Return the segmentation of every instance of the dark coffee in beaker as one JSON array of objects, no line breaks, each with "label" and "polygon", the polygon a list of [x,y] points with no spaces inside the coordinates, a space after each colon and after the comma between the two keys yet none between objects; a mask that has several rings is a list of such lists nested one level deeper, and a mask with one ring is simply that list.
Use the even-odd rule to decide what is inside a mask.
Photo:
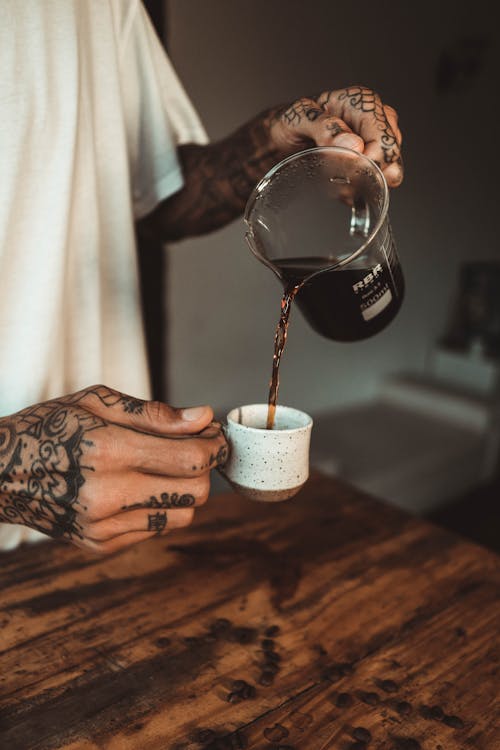
[{"label": "dark coffee in beaker", "polygon": [[255,188],[246,206],[245,219],[247,226],[246,238],[253,253],[278,275],[286,290],[297,283],[305,282],[296,295],[296,303],[314,330],[326,337],[338,341],[356,341],[372,336],[387,326],[394,318],[401,306],[404,294],[404,283],[388,216],[389,197],[387,184],[380,168],[363,154],[336,147],[321,147],[306,150],[287,158],[271,170]]},{"label": "dark coffee in beaker", "polygon": [[[350,342],[367,338],[376,334],[387,326],[394,319],[402,304],[404,293],[404,281],[400,265],[395,262],[391,264],[376,263],[372,266],[360,264],[353,268],[350,266],[322,272],[311,278],[301,287],[296,296],[296,303],[307,321],[317,333],[335,341]],[[277,259],[272,261],[280,273],[285,288],[296,285],[306,278],[328,265],[327,259],[323,258],[305,257],[307,258]]]}]

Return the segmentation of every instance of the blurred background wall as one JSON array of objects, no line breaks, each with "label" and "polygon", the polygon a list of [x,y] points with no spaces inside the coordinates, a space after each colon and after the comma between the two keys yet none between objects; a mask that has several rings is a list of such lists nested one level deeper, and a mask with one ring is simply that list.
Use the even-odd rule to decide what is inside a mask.
[{"label": "blurred background wall", "polygon": [[[500,258],[497,229],[499,168],[497,78],[499,29],[490,19],[491,3],[480,0],[472,5],[449,0],[412,2],[380,1],[333,2],[329,0],[166,0],[167,42],[175,66],[213,141],[220,138],[266,107],[326,89],[361,83],[377,90],[385,101],[397,108],[404,137],[405,183],[391,194],[390,215],[408,287],[403,308],[389,328],[370,340],[353,344],[332,343],[313,332],[295,309],[281,372],[280,401],[318,415],[371,399],[391,373],[424,373],[433,348],[446,329],[462,261]],[[279,310],[280,287],[274,276],[251,255],[245,244],[242,219],[209,236],[179,243],[168,248],[168,295],[169,345],[167,355],[168,399],[175,404],[211,403],[220,413],[233,405],[266,400],[271,365],[273,336]]]},{"label": "blurred background wall", "polygon": [[[371,396],[383,376],[398,370],[422,371],[431,346],[444,331],[461,260],[499,256],[496,226],[498,193],[498,93],[491,63],[500,31],[489,21],[490,3],[420,2],[333,2],[329,0],[167,0],[168,43],[171,57],[213,140],[218,139],[264,108],[310,93],[360,82],[378,90],[385,101],[397,107],[404,136],[405,184],[391,196],[391,218],[407,282],[406,301],[394,324],[373,339],[355,344],[335,344],[314,333],[295,310],[282,369],[281,402],[315,412]],[[217,408],[266,399],[272,355],[272,341],[279,310],[280,288],[272,273],[256,261],[246,247],[242,220],[209,236],[180,243],[170,248],[168,307],[171,340],[167,361],[170,399],[176,403],[210,402]],[[478,40],[477,70],[443,76],[444,57],[466,67],[462,46],[465,38]]]}]

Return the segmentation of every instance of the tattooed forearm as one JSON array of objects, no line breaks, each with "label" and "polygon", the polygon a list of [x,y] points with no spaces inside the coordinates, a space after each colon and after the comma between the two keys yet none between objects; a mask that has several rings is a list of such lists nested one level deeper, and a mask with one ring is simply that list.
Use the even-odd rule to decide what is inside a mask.
[{"label": "tattooed forearm", "polygon": [[189,145],[181,146],[178,151],[183,171],[185,183],[184,188],[159,206],[142,224],[143,229],[153,231],[166,240],[176,240],[188,236],[206,233],[226,224],[241,214],[248,198],[255,185],[280,158],[280,154],[273,146],[269,133],[275,110],[271,110],[255,118],[223,141],[205,146]]},{"label": "tattooed forearm", "polygon": [[273,108],[260,115],[220,142],[206,146],[189,144],[179,147],[178,152],[184,177],[184,188],[159,205],[153,213],[140,222],[139,230],[157,235],[168,241],[209,232],[226,224],[241,214],[253,188],[269,169],[286,156],[315,145],[334,145],[333,139],[344,132],[357,134],[360,140],[377,143],[385,167],[394,163],[401,164],[399,144],[387,115],[387,109],[376,92],[361,85],[333,91],[327,91],[315,96],[305,97],[285,106]]}]

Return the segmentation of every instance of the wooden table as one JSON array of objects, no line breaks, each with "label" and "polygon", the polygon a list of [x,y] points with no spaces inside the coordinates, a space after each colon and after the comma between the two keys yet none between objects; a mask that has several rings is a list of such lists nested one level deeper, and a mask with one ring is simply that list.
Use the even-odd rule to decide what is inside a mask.
[{"label": "wooden table", "polygon": [[497,556],[448,532],[408,516],[331,479],[315,477],[294,501],[273,505],[252,503],[232,494],[216,497],[201,511],[190,529],[137,546],[107,559],[92,558],[76,548],[51,542],[0,556],[0,747],[4,750],[105,748],[111,750],[237,750],[244,747],[265,750],[413,750],[500,749],[498,643],[500,627],[499,568]]}]

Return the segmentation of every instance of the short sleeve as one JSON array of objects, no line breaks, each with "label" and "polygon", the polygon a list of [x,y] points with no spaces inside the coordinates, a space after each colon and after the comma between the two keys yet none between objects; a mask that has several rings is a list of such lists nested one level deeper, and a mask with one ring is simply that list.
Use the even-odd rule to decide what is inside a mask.
[{"label": "short sleeve", "polygon": [[143,4],[138,1],[131,14],[121,50],[121,61],[122,91],[130,168],[132,198],[135,218],[140,218],[151,212],[158,203],[178,191],[183,186],[183,176],[177,157],[177,146],[186,143],[207,143],[207,136],[198,116],[175,72],[171,63],[157,36]]}]

